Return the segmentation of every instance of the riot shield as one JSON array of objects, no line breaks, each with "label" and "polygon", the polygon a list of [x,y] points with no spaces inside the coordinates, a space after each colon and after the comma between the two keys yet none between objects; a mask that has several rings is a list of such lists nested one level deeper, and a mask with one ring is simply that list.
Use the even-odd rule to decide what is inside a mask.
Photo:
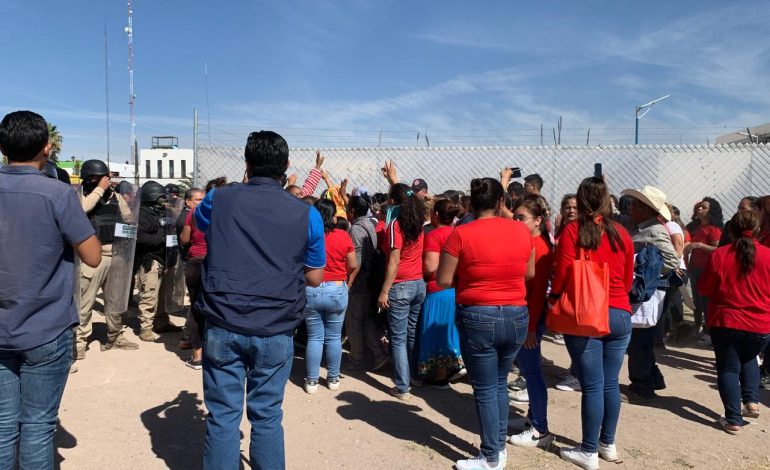
[{"label": "riot shield", "polygon": [[140,187],[124,181],[117,185],[112,196],[118,201],[118,208],[112,244],[112,257],[108,275],[105,283],[102,287],[104,295],[104,309],[106,314],[119,314],[127,311],[131,292],[134,259],[137,233],[140,202]]},{"label": "riot shield", "polygon": [[166,263],[161,288],[166,313],[175,313],[183,310],[186,291],[184,272],[184,264],[180,249],[177,230],[178,221],[185,203],[182,199],[169,199],[166,208],[166,216],[160,220],[166,235]]}]

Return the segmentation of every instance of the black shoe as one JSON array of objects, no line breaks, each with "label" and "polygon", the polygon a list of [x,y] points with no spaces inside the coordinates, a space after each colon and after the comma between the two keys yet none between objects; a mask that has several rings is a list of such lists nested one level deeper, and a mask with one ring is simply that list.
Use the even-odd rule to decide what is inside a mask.
[{"label": "black shoe", "polygon": [[657,400],[658,395],[653,392],[649,392],[641,393],[636,391],[632,389],[628,389],[625,393],[621,393],[621,401],[625,403],[633,404],[638,405],[645,405],[650,404]]},{"label": "black shoe", "polygon": [[521,376],[516,379],[508,383],[508,388],[513,391],[518,391],[523,390],[527,388],[526,384],[526,380],[522,377]]}]

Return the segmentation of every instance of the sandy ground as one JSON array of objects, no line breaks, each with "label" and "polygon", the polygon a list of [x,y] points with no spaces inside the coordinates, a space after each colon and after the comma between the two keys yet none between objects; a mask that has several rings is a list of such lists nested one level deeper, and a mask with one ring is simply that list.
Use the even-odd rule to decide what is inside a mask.
[{"label": "sandy ground", "polygon": [[[105,326],[96,314],[95,335],[85,360],[76,362],[79,370],[69,378],[60,412],[61,425],[57,435],[57,455],[62,469],[200,469],[205,426],[201,374],[183,365],[188,352],[177,350],[179,334],[168,334],[156,343],[142,343],[138,351],[100,351],[97,340],[105,337]],[[360,373],[344,376],[339,393],[320,387],[315,395],[306,395],[301,387],[304,370],[303,351],[297,349],[292,376],[286,388],[284,425],[288,469],[384,468],[451,468],[453,461],[478,452],[477,422],[469,383],[454,384],[451,390],[414,388],[412,400],[404,403],[388,396],[392,371],[389,365],[380,373]],[[739,436],[729,436],[714,424],[723,410],[716,390],[713,352],[705,349],[671,347],[659,352],[659,361],[669,387],[654,406],[623,405],[616,443],[623,463],[601,463],[602,468],[643,469],[770,468],[769,435],[770,411],[763,407],[763,416],[742,430]],[[580,439],[580,393],[558,391],[552,388],[569,362],[565,347],[544,341],[544,355],[556,363],[544,369],[549,387],[549,419],[552,432],[557,435],[557,443],[549,450],[508,447],[508,469],[568,469],[577,468],[558,459],[558,447],[573,445]],[[244,466],[248,468],[248,440],[241,441]],[[761,391],[763,404],[770,405],[770,392]],[[244,436],[250,435],[247,421],[241,427]],[[625,367],[621,373],[621,383],[628,383]],[[128,337],[135,341],[135,335],[128,329]]]}]

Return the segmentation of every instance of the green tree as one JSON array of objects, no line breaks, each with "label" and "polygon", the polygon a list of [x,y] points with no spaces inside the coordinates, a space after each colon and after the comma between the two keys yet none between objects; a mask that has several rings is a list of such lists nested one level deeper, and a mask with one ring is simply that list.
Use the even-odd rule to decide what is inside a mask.
[{"label": "green tree", "polygon": [[61,151],[62,147],[63,138],[58,130],[56,125],[52,124],[49,121],[48,125],[49,137],[49,143],[51,147],[49,155],[49,159],[53,162],[58,163],[58,156]]}]

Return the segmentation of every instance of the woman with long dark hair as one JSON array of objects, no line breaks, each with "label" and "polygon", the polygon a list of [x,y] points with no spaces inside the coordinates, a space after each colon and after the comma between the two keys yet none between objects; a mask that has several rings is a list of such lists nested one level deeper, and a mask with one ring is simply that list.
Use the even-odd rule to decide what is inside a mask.
[{"label": "woman with long dark hair", "polygon": [[395,387],[391,389],[391,395],[403,400],[409,399],[410,378],[416,374],[415,360],[413,354],[418,316],[426,294],[426,288],[422,273],[423,227],[426,210],[423,202],[406,184],[398,183],[391,187],[389,197],[391,219],[388,223],[386,231],[386,252],[388,257],[384,282],[378,298],[378,306],[383,310],[388,310],[388,320],[390,328],[390,347],[395,373]]},{"label": "woman with long dark hair", "polygon": [[322,357],[324,350],[327,364],[327,387],[334,392],[339,389],[340,364],[342,355],[341,342],[341,334],[348,302],[348,290],[347,281],[348,275],[356,269],[358,264],[353,243],[348,233],[335,227],[336,222],[335,218],[336,206],[330,199],[320,199],[314,206],[320,214],[324,224],[326,260],[323,279],[319,287],[306,287],[307,304],[305,310],[305,322],[307,327],[306,374],[304,389],[307,393],[316,393]]},{"label": "woman with long dark hair", "polygon": [[542,372],[541,340],[545,329],[545,310],[548,286],[553,267],[553,245],[546,225],[548,205],[545,199],[538,195],[530,195],[517,200],[514,210],[514,219],[524,223],[529,230],[534,243],[535,257],[535,277],[526,282],[526,296],[529,319],[527,337],[517,357],[517,363],[526,382],[526,389],[515,393],[526,394],[529,404],[528,418],[531,425],[520,433],[509,437],[508,442],[516,446],[548,448],[554,437],[549,433],[547,418],[547,404],[548,398],[547,389]]},{"label": "woman with long dark hair", "polygon": [[554,237],[557,241],[562,231],[567,224],[577,219],[577,203],[575,194],[567,194],[562,197],[560,208],[560,212],[557,217],[554,233]]},{"label": "woman with long dark hair", "polygon": [[609,307],[608,316],[610,333],[602,337],[590,337],[565,335],[565,342],[572,361],[574,372],[580,382],[582,390],[581,406],[582,442],[578,447],[561,449],[561,458],[585,469],[598,469],[598,456],[609,461],[617,460],[615,436],[621,405],[618,377],[631,336],[631,307],[628,295],[632,285],[634,264],[634,248],[629,233],[618,223],[612,220],[613,212],[609,191],[602,178],[593,177],[582,180],[577,192],[578,220],[565,226],[556,249],[554,273],[551,296],[556,299],[565,291],[570,280],[568,269],[584,250],[593,262],[607,263],[609,271]]},{"label": "woman with long dark hair", "polygon": [[473,221],[457,227],[449,237],[442,252],[436,278],[439,287],[449,288],[456,284],[457,319],[462,355],[472,384],[481,437],[481,452],[478,457],[457,461],[456,466],[459,470],[476,469],[501,469],[505,467],[507,456],[505,449],[509,408],[507,389],[507,376],[514,359],[526,338],[528,319],[525,281],[535,276],[535,252],[530,231],[523,222],[497,217],[504,202],[504,191],[500,182],[492,177],[472,180],[470,198],[475,217]]},{"label": "woman with long dark hair", "polygon": [[706,347],[711,345],[711,340],[708,334],[707,319],[708,299],[699,292],[698,283],[712,252],[717,249],[722,233],[724,223],[721,205],[714,198],[706,197],[697,205],[695,212],[697,223],[691,231],[692,242],[685,249],[684,256],[689,258],[688,264],[691,282],[692,294],[695,305],[694,317],[696,333],[703,325],[703,336],[698,340],[697,345]]},{"label": "woman with long dark hair", "polygon": [[460,349],[459,336],[455,322],[456,305],[454,288],[442,289],[436,282],[435,277],[441,251],[453,230],[452,225],[460,210],[459,206],[446,199],[435,202],[431,215],[431,224],[434,228],[425,238],[423,253],[423,272],[427,285],[427,294],[419,320],[417,370],[418,376],[425,384],[446,388],[451,379],[459,378],[464,367]]},{"label": "woman with long dark hair", "polygon": [[725,416],[719,420],[721,426],[727,433],[737,434],[745,423],[743,417],[757,418],[759,414],[758,392],[760,376],[756,358],[770,340],[770,249],[758,243],[757,238],[760,233],[760,219],[754,211],[741,211],[732,218],[730,226],[733,243],[719,248],[713,252],[699,281],[699,291],[709,299],[709,315],[707,319],[715,352],[717,372],[717,385],[725,410]]}]

